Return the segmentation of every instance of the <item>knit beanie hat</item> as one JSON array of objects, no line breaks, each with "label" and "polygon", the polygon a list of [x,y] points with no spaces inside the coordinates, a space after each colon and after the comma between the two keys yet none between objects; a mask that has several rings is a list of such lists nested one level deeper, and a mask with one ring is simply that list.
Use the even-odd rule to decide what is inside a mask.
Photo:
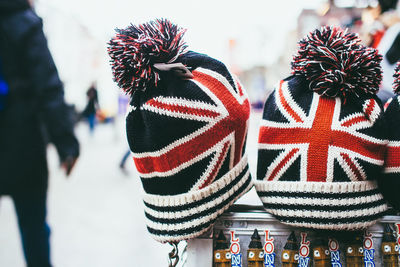
[{"label": "knit beanie hat", "polygon": [[378,190],[375,180],[381,176],[386,144],[381,113],[382,109],[379,99],[375,96],[381,80],[380,56],[376,50],[362,45],[358,36],[336,27],[325,27],[311,33],[299,42],[299,49],[292,62],[292,76],[280,82],[266,101],[260,126],[256,190],[266,210],[282,222],[290,225],[309,228],[339,230],[351,230],[368,227],[387,211],[387,206]]},{"label": "knit beanie hat", "polygon": [[385,173],[384,178],[379,183],[380,188],[385,198],[394,208],[400,211],[400,199],[398,194],[398,190],[400,186],[400,61],[395,68],[394,79],[394,91],[396,95],[390,102],[384,114],[384,117],[388,126],[386,131],[388,140],[389,140],[386,156],[385,165]]},{"label": "knit beanie hat", "polygon": [[196,237],[206,231],[216,219],[240,197],[252,187],[245,147],[250,109],[248,97],[239,81],[227,68],[223,63],[206,55],[186,50],[186,45],[182,38],[185,30],[165,19],[162,19],[139,25],[117,30],[117,34],[109,43],[108,51],[111,58],[114,79],[123,90],[131,96],[129,111],[126,118],[126,129],[128,142],[144,189],[144,204],[147,227],[153,238],[161,242],[176,242]]}]

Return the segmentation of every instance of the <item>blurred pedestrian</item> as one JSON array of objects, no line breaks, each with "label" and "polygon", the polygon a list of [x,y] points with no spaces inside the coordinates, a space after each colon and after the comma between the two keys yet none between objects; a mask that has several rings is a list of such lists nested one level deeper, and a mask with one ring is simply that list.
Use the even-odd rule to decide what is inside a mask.
[{"label": "blurred pedestrian", "polygon": [[98,108],[99,110],[98,98],[98,94],[95,83],[92,83],[91,87],[87,90],[86,94],[87,96],[87,104],[85,108],[82,113],[82,117],[85,117],[87,120],[89,125],[90,133],[93,134],[96,122],[96,115]]},{"label": "blurred pedestrian", "polygon": [[379,0],[378,5],[374,8],[370,8],[368,11],[374,22],[371,30],[370,31],[370,46],[375,48],[384,56],[381,64],[383,72],[383,77],[380,89],[377,95],[382,101],[384,103],[394,95],[392,88],[393,79],[393,75],[396,63],[400,58],[400,17],[397,8],[398,0]]},{"label": "blurred pedestrian", "polygon": [[[128,109],[129,103],[129,96],[121,92],[120,91],[118,98],[118,115],[126,115]],[[128,173],[125,166],[126,162],[131,154],[131,150],[129,148],[124,152],[123,156],[120,161],[119,166],[122,172],[127,175]]]},{"label": "blurred pedestrian", "polygon": [[47,139],[55,145],[61,162],[61,166],[69,176],[79,153],[79,144],[73,132],[72,122],[64,97],[63,87],[58,75],[57,70],[47,46],[47,42],[42,29],[42,21],[31,8],[26,0],[0,0],[0,56],[2,76],[7,86],[4,108],[0,112],[0,195],[9,195],[13,200],[18,220],[24,254],[28,267],[51,267],[49,238],[50,230],[46,221],[46,201],[48,182],[48,173],[46,157],[46,145]]},{"label": "blurred pedestrian", "polygon": [[127,174],[127,171],[125,166],[126,162],[131,154],[131,150],[129,148],[124,154],[120,162],[119,166],[121,170],[124,174]]}]

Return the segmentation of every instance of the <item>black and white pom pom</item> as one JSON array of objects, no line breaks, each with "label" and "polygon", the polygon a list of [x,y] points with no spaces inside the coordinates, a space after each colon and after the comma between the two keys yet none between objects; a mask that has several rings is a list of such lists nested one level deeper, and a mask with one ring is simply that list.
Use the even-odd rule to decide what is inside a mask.
[{"label": "black and white pom pom", "polygon": [[150,86],[156,86],[160,78],[158,73],[152,64],[159,63],[172,63],[181,55],[185,53],[186,45],[183,39],[183,36],[186,30],[179,27],[166,19],[157,19],[157,20],[139,25],[132,25],[124,29],[117,29],[117,35],[108,42],[108,52],[111,58],[112,68],[114,79],[118,84],[127,94],[131,94],[136,90],[145,90]]},{"label": "black and white pom pom", "polygon": [[292,71],[294,75],[304,75],[309,82],[310,89],[322,95],[333,97],[339,96],[345,99],[350,94],[355,94],[356,96],[376,94],[382,79],[382,71],[380,65],[382,57],[375,49],[364,46],[359,38],[356,34],[348,32],[338,27],[323,27],[312,32],[299,42],[299,49],[292,62]]},{"label": "black and white pom pom", "polygon": [[400,94],[400,60],[397,64],[393,77],[394,77],[393,89],[396,94]]}]

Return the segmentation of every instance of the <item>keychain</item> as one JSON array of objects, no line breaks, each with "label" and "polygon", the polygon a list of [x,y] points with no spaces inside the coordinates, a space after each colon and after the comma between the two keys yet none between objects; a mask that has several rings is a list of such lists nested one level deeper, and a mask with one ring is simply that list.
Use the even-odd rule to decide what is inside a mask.
[{"label": "keychain", "polygon": [[173,267],[177,266],[178,262],[179,262],[178,247],[178,242],[169,242],[169,244],[173,247],[171,252],[168,255],[169,264],[168,267]]}]

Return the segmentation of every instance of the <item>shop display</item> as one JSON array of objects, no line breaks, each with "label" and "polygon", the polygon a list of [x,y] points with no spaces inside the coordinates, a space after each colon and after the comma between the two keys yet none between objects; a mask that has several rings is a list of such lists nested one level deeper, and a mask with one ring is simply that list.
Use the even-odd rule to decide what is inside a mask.
[{"label": "shop display", "polygon": [[231,267],[242,267],[242,261],[243,257],[241,251],[240,239],[235,235],[235,231],[230,231],[231,237],[230,243],[231,261]]},{"label": "shop display", "polygon": [[310,242],[307,238],[307,234],[306,232],[302,232],[300,233],[301,239],[299,251],[299,266],[302,267],[308,267],[310,264],[310,256],[309,258],[310,250]]},{"label": "shop display", "polygon": [[[263,211],[250,213],[238,226],[234,224],[239,218],[227,212],[234,202],[253,187],[245,147],[250,110],[248,98],[238,79],[221,62],[202,54],[187,50],[183,37],[185,30],[165,19],[161,19],[140,25],[118,30],[108,47],[115,81],[131,98],[126,124],[128,142],[143,186],[146,223],[150,235],[159,242],[171,244],[170,266],[176,266],[179,260],[178,245],[180,241],[198,238],[213,238],[213,267],[271,267],[380,266],[399,266],[399,245],[389,225],[370,231],[386,212],[388,207],[376,183],[384,166],[389,185],[381,185],[384,193],[395,207],[399,206],[389,183],[400,184],[397,180],[400,169],[400,133],[391,133],[387,158],[384,157],[387,145],[381,106],[375,97],[381,78],[380,62],[382,58],[375,49],[363,46],[356,35],[335,27],[324,27],[311,33],[299,43],[299,50],[292,63],[293,75],[281,81],[267,100],[260,126],[256,190],[263,204]],[[387,118],[400,117],[400,102],[399,97],[391,102],[385,114]],[[327,231],[352,230],[345,239],[334,232],[324,235]],[[380,230],[383,236],[380,250],[375,247]],[[231,222],[223,222],[222,216],[232,216]],[[396,77],[398,85],[400,72],[398,67]],[[264,219],[254,223],[253,217]],[[369,228],[366,232],[353,232]],[[230,236],[229,243],[225,234]]]},{"label": "shop display", "polygon": [[283,250],[281,256],[282,266],[285,267],[297,267],[298,265],[299,256],[298,252],[299,248],[296,237],[294,232],[291,232],[291,233],[288,238],[286,243],[283,248]]},{"label": "shop display", "polygon": [[334,238],[329,238],[328,246],[330,251],[331,261],[332,266],[337,267],[342,267],[342,257],[339,242]]},{"label": "shop display", "polygon": [[[398,266],[397,235],[390,236],[388,225],[393,229],[395,225],[400,224],[400,216],[385,216],[374,225],[363,231],[323,231],[291,227],[281,223],[271,215],[266,213],[258,205],[256,210],[248,206],[241,208],[240,205],[235,205],[235,212],[224,213],[213,226],[212,235],[201,236],[199,240],[212,237],[214,246],[209,248],[214,254],[216,243],[221,230],[227,238],[234,231],[234,237],[238,242],[242,252],[242,267],[251,266],[248,256],[250,243],[258,238],[254,231],[256,228],[263,250],[265,267],[300,266],[318,267],[331,266],[335,267],[358,266],[366,267],[381,266]],[[390,255],[383,253],[385,246],[390,244],[395,252]],[[309,250],[309,261],[300,262],[301,254],[306,255],[308,250],[304,249],[305,245]],[[186,265],[188,267],[201,267],[206,266],[200,262]],[[194,247],[191,247],[193,253],[199,250]]]},{"label": "shop display", "polygon": [[364,266],[364,254],[362,235],[360,234],[356,234],[349,242],[348,246],[346,246],[345,253],[345,262],[347,267],[357,267]]},{"label": "shop display", "polygon": [[261,239],[257,230],[258,229],[255,229],[252,236],[251,237],[251,241],[248,247],[247,254],[247,266],[250,267],[264,267],[264,255],[263,246],[261,242]]},{"label": "shop display", "polygon": [[159,242],[176,245],[180,241],[194,238],[206,232],[219,216],[253,186],[250,174],[245,147],[250,111],[249,100],[237,77],[232,74],[223,63],[206,55],[186,50],[187,46],[183,39],[185,30],[165,19],[160,19],[139,25],[131,25],[124,29],[119,29],[108,45],[108,52],[111,60],[114,79],[118,84],[131,98],[129,111],[126,117],[126,126],[127,138],[144,191],[143,197],[147,228],[152,237]]},{"label": "shop display", "polygon": [[230,267],[231,265],[231,254],[229,249],[229,245],[224,234],[223,235],[223,231],[220,231],[217,238],[215,247],[214,248],[214,254],[213,252],[214,257],[213,262],[214,260],[214,267]]},{"label": "shop display", "polygon": [[320,237],[318,237],[312,244],[313,266],[316,267],[331,267],[331,260],[330,253],[328,245],[328,240]]},{"label": "shop display", "polygon": [[267,267],[275,267],[275,255],[276,257],[275,250],[275,246],[274,242],[275,240],[274,238],[270,236],[270,230],[266,230],[264,231],[265,235],[264,254],[264,266]]},{"label": "shop display", "polygon": [[363,248],[364,260],[364,266],[375,266],[375,254],[376,256],[375,249],[376,251],[373,239],[372,234],[367,231],[365,231],[364,234]]},{"label": "shop display", "polygon": [[399,245],[397,244],[395,236],[393,235],[393,231],[389,224],[385,224],[383,238],[382,237],[381,251],[383,259],[383,267],[399,267]]}]

